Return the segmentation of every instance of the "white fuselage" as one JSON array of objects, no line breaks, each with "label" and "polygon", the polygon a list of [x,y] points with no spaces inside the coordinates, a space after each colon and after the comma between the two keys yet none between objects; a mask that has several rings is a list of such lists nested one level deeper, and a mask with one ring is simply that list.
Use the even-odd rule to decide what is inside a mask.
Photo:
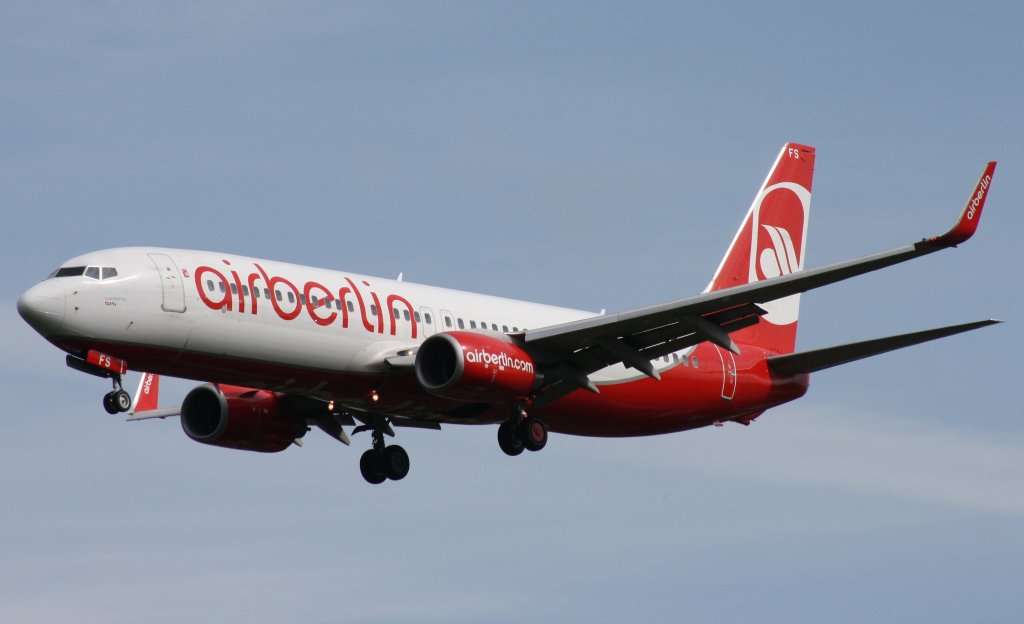
[{"label": "white fuselage", "polygon": [[[305,395],[364,409],[375,409],[417,418],[457,422],[500,422],[508,411],[498,403],[468,407],[426,393],[399,363],[428,337],[438,332],[465,331],[504,337],[592,317],[594,313],[412,283],[220,253],[160,248],[121,248],[94,252],[66,261],[58,274],[28,291],[22,299],[37,330],[62,349],[80,357],[92,349],[124,359],[132,369],[185,378]],[[735,393],[736,363],[725,372],[726,354],[706,343],[659,358],[652,363],[666,380],[659,383],[620,363],[589,375],[602,393],[576,392],[544,410],[554,429],[596,435],[637,435],[690,428],[716,421],[720,412],[744,414],[763,411],[767,389],[761,382],[748,384],[751,394]],[[763,356],[751,355],[748,368],[763,367]],[[733,383],[733,390],[723,391],[725,382]]]}]

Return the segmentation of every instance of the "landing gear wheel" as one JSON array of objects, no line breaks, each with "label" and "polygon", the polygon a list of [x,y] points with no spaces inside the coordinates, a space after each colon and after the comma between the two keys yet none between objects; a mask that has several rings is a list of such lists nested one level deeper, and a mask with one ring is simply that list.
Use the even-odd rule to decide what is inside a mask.
[{"label": "landing gear wheel", "polygon": [[385,448],[381,456],[381,461],[384,472],[388,479],[396,481],[403,479],[408,474],[410,467],[410,463],[408,454],[401,446],[393,445]]},{"label": "landing gear wheel", "polygon": [[132,403],[132,399],[129,393],[122,389],[120,389],[113,392],[113,403],[119,412],[126,412],[131,409]]},{"label": "landing gear wheel", "polygon": [[521,437],[523,446],[528,450],[533,451],[538,451],[544,448],[547,442],[548,434],[547,426],[540,418],[531,416],[526,418],[521,424]]},{"label": "landing gear wheel", "polygon": [[376,485],[381,483],[387,479],[384,464],[381,453],[375,449],[369,449],[361,455],[360,464],[360,470],[363,477],[368,483]]},{"label": "landing gear wheel", "polygon": [[516,456],[522,453],[525,447],[516,422],[508,421],[500,425],[498,431],[498,442],[501,449],[504,453],[510,456]]},{"label": "landing gear wheel", "polygon": [[117,414],[120,410],[116,402],[115,395],[116,391],[111,391],[103,396],[103,408],[110,414]]}]

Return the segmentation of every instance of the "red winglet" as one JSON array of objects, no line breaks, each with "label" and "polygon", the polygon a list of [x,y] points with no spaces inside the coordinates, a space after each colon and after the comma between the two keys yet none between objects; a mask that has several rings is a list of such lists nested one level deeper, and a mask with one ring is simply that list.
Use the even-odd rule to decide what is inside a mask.
[{"label": "red winglet", "polygon": [[956,224],[946,233],[931,240],[944,246],[955,246],[968,240],[975,232],[979,224],[987,193],[990,187],[996,165],[995,161],[988,163],[978,182],[972,194],[968,200]]},{"label": "red winglet", "polygon": [[144,373],[139,385],[133,405],[135,413],[151,411],[158,409],[159,393],[159,376],[151,373]]}]

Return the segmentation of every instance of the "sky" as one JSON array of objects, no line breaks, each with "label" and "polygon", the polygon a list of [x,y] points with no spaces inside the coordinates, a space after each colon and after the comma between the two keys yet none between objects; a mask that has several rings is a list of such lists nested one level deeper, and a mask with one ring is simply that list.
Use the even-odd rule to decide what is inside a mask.
[{"label": "sky", "polygon": [[[1006,622],[1024,610],[1024,433],[1016,352],[1024,343],[1019,248],[1024,190],[1024,9],[1014,2],[700,3],[375,3],[210,1],[198,3],[3,3],[0,7],[0,330],[0,387],[7,398],[0,447],[0,619],[4,622],[589,622],[709,620],[719,622]],[[413,469],[404,481],[371,488],[356,469],[366,437],[347,447],[311,432],[304,447],[266,456],[204,446],[186,439],[175,420],[127,423],[102,411],[106,382],[76,372],[15,313],[16,297],[71,256],[112,246],[147,245],[216,250],[438,285],[585,309],[623,310],[692,294],[704,287],[783,142],[809,143],[818,149],[806,265],[813,267],[907,244],[950,227],[988,160],[1000,161],[978,234],[965,246],[806,294],[797,345],[801,350],[990,317],[1007,323],[815,374],[805,398],[770,411],[749,427],[734,425],[652,438],[598,439],[553,435],[543,452],[512,459],[499,452],[493,426],[400,432]],[[181,400],[192,382],[164,383],[164,401]]]}]

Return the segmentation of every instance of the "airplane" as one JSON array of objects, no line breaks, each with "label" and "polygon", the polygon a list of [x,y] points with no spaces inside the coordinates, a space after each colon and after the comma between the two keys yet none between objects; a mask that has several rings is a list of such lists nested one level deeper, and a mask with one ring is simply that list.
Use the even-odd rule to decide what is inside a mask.
[{"label": "airplane", "polygon": [[[106,411],[138,420],[178,416],[188,438],[212,446],[273,453],[301,443],[313,426],[349,446],[352,434],[370,432],[370,448],[360,456],[360,473],[369,484],[402,479],[409,473],[409,455],[401,446],[384,442],[399,427],[438,429],[443,425],[497,425],[498,446],[511,457],[546,447],[549,432],[608,437],[664,434],[731,422],[747,425],[767,410],[805,395],[812,372],[1000,322],[991,319],[806,351],[795,351],[800,293],[962,244],[976,232],[997,163],[988,163],[954,226],[946,233],[891,250],[808,270],[803,268],[816,149],[796,143],[784,144],[706,289],[701,294],[610,314],[563,308],[388,279],[215,252],[143,247],[108,249],[72,258],[19,298],[18,312],[40,335],[65,352],[70,368],[112,380],[113,389],[102,398]],[[176,408],[158,408],[160,375],[201,381]],[[121,385],[128,369],[144,372],[134,400]]]}]

